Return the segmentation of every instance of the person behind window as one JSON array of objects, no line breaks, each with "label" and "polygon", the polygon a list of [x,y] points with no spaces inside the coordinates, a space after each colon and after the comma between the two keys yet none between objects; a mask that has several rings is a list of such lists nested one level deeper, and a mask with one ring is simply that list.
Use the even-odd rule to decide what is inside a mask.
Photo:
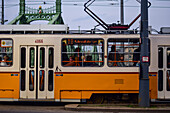
[{"label": "person behind window", "polygon": [[120,67],[124,67],[125,66],[124,61],[124,56],[122,55],[120,55],[118,65]]},{"label": "person behind window", "polygon": [[78,46],[75,50],[75,54],[74,55],[76,66],[78,66],[82,65],[82,61],[81,56],[82,58],[82,53],[80,53],[81,50]]},{"label": "person behind window", "polygon": [[113,62],[109,62],[109,66],[117,66],[117,62],[119,59],[119,55],[117,51],[116,52],[116,48],[115,45],[112,45],[111,50],[109,53],[108,60],[111,61],[115,61]]},{"label": "person behind window", "polygon": [[69,63],[68,63],[63,66],[75,66],[75,61],[73,56],[70,56],[69,59]]},{"label": "person behind window", "polygon": [[138,48],[134,50],[133,59],[134,63],[133,66],[139,66],[140,58],[140,48],[138,46]]},{"label": "person behind window", "polygon": [[86,61],[85,66],[92,66],[93,64],[94,63],[89,61],[92,61],[92,56],[86,56],[86,59],[87,63]]},{"label": "person behind window", "polygon": [[8,61],[9,57],[5,54],[1,63],[1,66],[8,66],[10,64],[6,61]]}]

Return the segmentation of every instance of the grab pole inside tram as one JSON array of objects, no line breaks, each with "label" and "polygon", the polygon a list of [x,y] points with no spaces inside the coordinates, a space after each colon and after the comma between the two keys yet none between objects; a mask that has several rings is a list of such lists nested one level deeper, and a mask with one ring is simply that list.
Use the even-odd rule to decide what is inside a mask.
[{"label": "grab pole inside tram", "polygon": [[141,0],[141,27],[140,31],[141,43],[141,48],[140,65],[140,70],[139,87],[139,100],[138,100],[140,108],[141,107],[150,107],[149,89],[149,77],[148,73],[149,65],[149,47],[148,30],[148,0]]}]

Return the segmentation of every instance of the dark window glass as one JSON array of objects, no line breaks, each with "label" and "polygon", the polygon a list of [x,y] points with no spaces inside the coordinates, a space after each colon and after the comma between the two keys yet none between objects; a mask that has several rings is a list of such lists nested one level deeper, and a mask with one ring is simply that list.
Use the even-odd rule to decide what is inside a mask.
[{"label": "dark window glass", "polygon": [[40,68],[44,68],[45,66],[45,48],[40,48]]},{"label": "dark window glass", "polygon": [[40,91],[44,91],[45,83],[45,75],[44,70],[41,70],[40,73],[40,77],[39,81],[40,79],[39,86]]},{"label": "dark window glass", "polygon": [[53,91],[53,70],[49,70],[48,75],[48,89],[49,91]]},{"label": "dark window glass", "polygon": [[25,87],[26,85],[25,84],[26,80],[25,77],[26,79],[25,74],[25,70],[21,70],[21,91],[25,91]]},{"label": "dark window glass", "polygon": [[159,91],[163,91],[163,72],[164,71],[160,70],[158,72],[158,89]]},{"label": "dark window glass", "polygon": [[30,70],[29,73],[29,89],[30,91],[34,91],[34,77],[35,73],[34,75],[34,70]]},{"label": "dark window glass", "polygon": [[78,67],[76,66],[83,67],[100,67],[104,65],[104,43],[103,39],[63,39],[62,42],[62,64],[63,66],[67,66]]},{"label": "dark window glass", "polygon": [[21,68],[25,68],[26,66],[26,48],[21,48]]},{"label": "dark window glass", "polygon": [[49,59],[48,64],[49,62],[49,68],[53,68],[54,64],[53,65],[54,59],[54,49],[53,48],[49,48]]},{"label": "dark window glass", "polygon": [[30,68],[34,68],[34,67],[35,63],[34,65],[35,59],[35,49],[34,48],[30,48]]},{"label": "dark window glass", "polygon": [[163,68],[163,48],[158,48],[158,66],[159,68]]},{"label": "dark window glass", "polygon": [[139,66],[140,56],[140,50],[139,43],[139,39],[109,39],[108,42],[108,46],[107,50],[108,54],[108,66],[111,67],[132,67]]},{"label": "dark window glass", "polygon": [[9,39],[0,39],[0,66],[3,67],[8,67],[12,66],[13,62],[13,41]]},{"label": "dark window glass", "polygon": [[170,48],[167,48],[167,68],[170,68]]},{"label": "dark window glass", "polygon": [[167,78],[166,76],[167,84],[167,91],[170,91],[170,70],[168,70],[167,73]]}]

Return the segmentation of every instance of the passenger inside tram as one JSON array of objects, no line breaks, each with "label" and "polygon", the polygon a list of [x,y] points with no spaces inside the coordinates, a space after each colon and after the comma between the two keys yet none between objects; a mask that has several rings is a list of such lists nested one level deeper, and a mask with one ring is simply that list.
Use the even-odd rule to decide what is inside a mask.
[{"label": "passenger inside tram", "polygon": [[124,61],[124,56],[122,55],[119,56],[118,66],[120,67],[124,67],[125,66]]},{"label": "passenger inside tram", "polygon": [[70,56],[69,58],[69,62],[63,66],[75,66],[76,64],[75,65],[75,60],[73,56]]},{"label": "passenger inside tram", "polygon": [[114,45],[111,46],[111,52],[110,50],[108,58],[109,62],[109,66],[117,66],[118,65],[117,62],[119,59],[119,55],[117,51],[116,53],[116,46]]},{"label": "passenger inside tram", "polygon": [[6,53],[3,57],[3,60],[1,56],[0,58],[2,59],[0,59],[1,63],[0,65],[3,66],[10,66],[11,64],[12,63],[8,62],[9,58],[7,54]]}]

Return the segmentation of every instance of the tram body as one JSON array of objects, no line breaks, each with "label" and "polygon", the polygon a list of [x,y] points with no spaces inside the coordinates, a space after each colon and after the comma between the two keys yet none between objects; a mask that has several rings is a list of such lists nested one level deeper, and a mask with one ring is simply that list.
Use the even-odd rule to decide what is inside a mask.
[{"label": "tram body", "polygon": [[[81,102],[90,99],[93,94],[139,94],[139,66],[133,66],[138,61],[133,61],[134,49],[139,48],[139,35],[135,34],[122,35],[110,34],[0,34],[1,47],[0,48],[1,52],[0,57],[1,57],[0,76],[0,101],[33,101],[38,100],[42,101],[45,100],[60,102]],[[150,90],[150,99],[170,99],[169,88],[170,82],[169,60],[170,48],[170,35],[149,35],[150,43],[150,64],[149,68]],[[111,50],[112,45],[117,45],[116,51],[118,50],[126,60],[122,61],[110,61],[108,57]],[[67,59],[71,58],[77,52],[80,60],[73,59],[74,66],[66,63],[70,63],[70,62],[63,57],[67,55]],[[123,62],[125,66],[117,66],[116,62]],[[76,51],[76,47],[81,46],[81,52]],[[3,60],[4,55],[8,55],[8,61]],[[89,59],[85,58],[90,55]],[[93,62],[89,60],[93,58]],[[5,65],[2,63],[8,63]],[[67,51],[64,50],[65,47]],[[116,60],[116,55],[114,56]],[[93,66],[89,64],[93,64]]]}]

